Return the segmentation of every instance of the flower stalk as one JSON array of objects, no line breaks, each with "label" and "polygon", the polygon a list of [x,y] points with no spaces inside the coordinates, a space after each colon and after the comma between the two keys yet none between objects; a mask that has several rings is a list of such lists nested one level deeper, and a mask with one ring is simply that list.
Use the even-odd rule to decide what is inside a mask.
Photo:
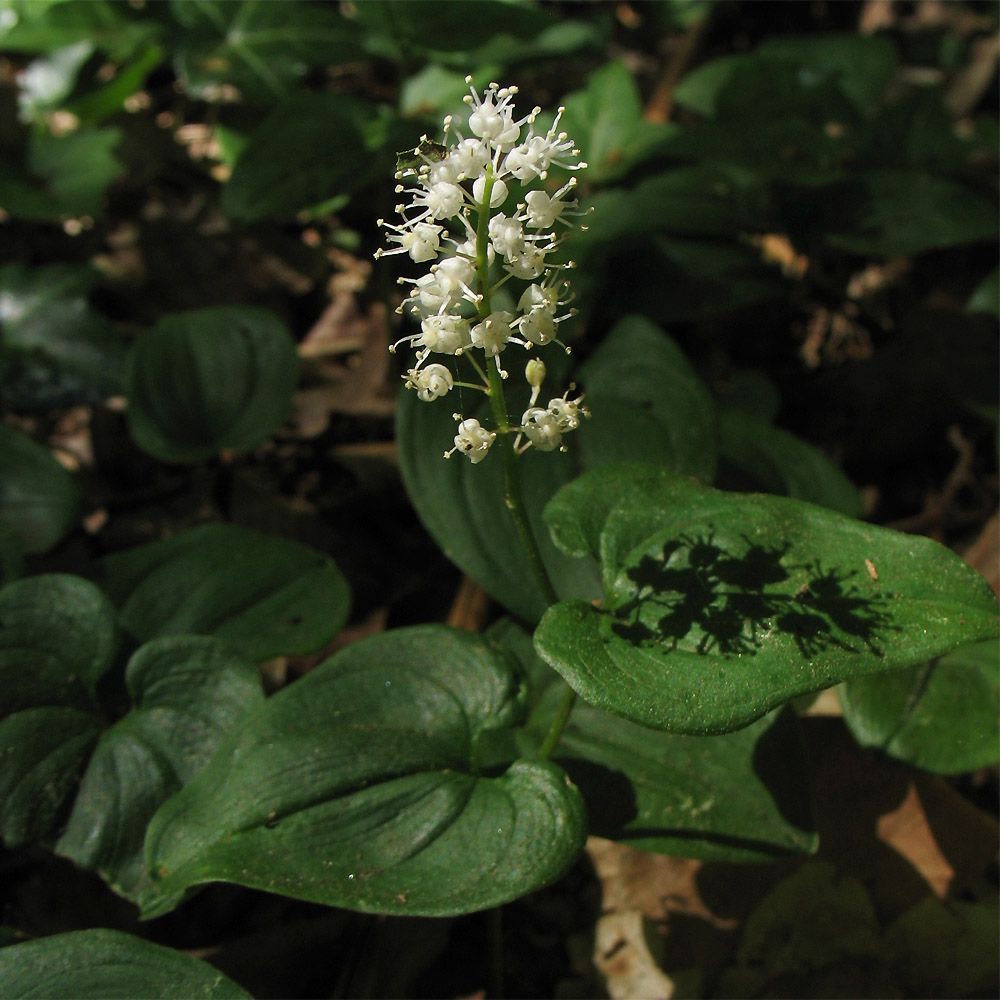
[{"label": "flower stalk", "polygon": [[[554,263],[551,258],[560,243],[557,227],[570,228],[572,217],[583,214],[570,196],[576,185],[575,175],[555,191],[543,185],[553,164],[573,172],[586,167],[572,141],[559,129],[562,107],[545,133],[534,131],[540,107],[516,120],[512,101],[518,89],[491,83],[482,96],[470,85],[468,118],[460,127],[451,116],[445,119],[441,144],[424,137],[412,153],[401,154],[396,192],[410,197],[396,206],[401,222],[384,225],[391,248],[378,250],[376,257],[405,254],[415,263],[429,263],[429,270],[419,277],[399,279],[412,287],[397,311],[417,317],[421,331],[402,337],[390,350],[408,342],[416,351],[416,361],[404,377],[406,387],[414,389],[423,403],[439,399],[458,385],[481,390],[489,399],[489,413],[474,417],[455,412],[458,428],[446,459],[459,452],[475,465],[485,460],[498,439],[504,475],[505,499],[537,586],[548,605],[558,601],[523,504],[519,474],[520,456],[530,447],[540,451],[567,450],[563,440],[588,415],[581,396],[552,397],[544,407],[538,405],[546,365],[532,357],[524,370],[530,393],[529,405],[518,420],[510,418],[504,384],[509,375],[500,358],[511,343],[533,352],[554,343],[569,352],[558,336],[559,326],[575,314],[563,273],[574,265]],[[546,755],[555,744],[573,705],[569,701],[545,743]],[[460,380],[454,367],[464,355],[480,382]]]}]

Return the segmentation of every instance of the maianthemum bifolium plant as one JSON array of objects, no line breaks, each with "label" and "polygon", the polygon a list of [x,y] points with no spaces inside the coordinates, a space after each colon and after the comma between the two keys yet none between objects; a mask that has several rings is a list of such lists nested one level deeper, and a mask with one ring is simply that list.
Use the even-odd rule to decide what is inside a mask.
[{"label": "maianthemum bifolium plant", "polygon": [[[420,327],[395,343],[414,351],[399,421],[404,478],[433,535],[513,612],[480,636],[436,624],[397,629],[354,643],[265,700],[256,663],[321,648],[348,618],[348,585],[330,559],[294,543],[229,525],[209,525],[107,557],[101,588],[80,577],[54,573],[14,581],[0,592],[0,831],[8,846],[43,843],[104,879],[150,918],[166,914],[207,883],[223,881],[366,913],[441,916],[494,908],[558,880],[579,854],[589,831],[662,853],[729,861],[759,861],[815,849],[808,782],[792,698],[840,684],[856,732],[892,730],[878,684],[930,685],[929,661],[977,671],[972,644],[996,636],[996,602],[986,582],[947,549],[800,500],[717,490],[665,463],[621,462],[636,410],[630,387],[649,377],[682,392],[684,364],[650,322],[628,316],[579,370],[587,400],[571,381],[542,392],[551,374],[569,367],[560,330],[575,313],[560,238],[586,214],[574,197],[581,156],[556,116],[543,131],[538,107],[519,119],[513,87],[471,88],[467,120],[446,117],[440,141],[426,137],[398,161],[399,214],[378,257],[406,256],[427,272],[407,279],[401,313]],[[205,311],[145,336],[129,370],[133,432],[151,452],[180,462],[253,440],[291,391],[285,338],[251,310]],[[254,368],[270,387],[251,419],[238,420],[220,403],[208,444],[185,424],[164,437],[156,420],[166,404],[143,371],[160,356],[187,351],[208,327],[222,332],[204,371],[223,370],[228,345],[249,343],[272,362]],[[126,964],[184,983],[200,974],[186,957],[106,931],[52,939],[64,964]],[[101,682],[123,651],[123,632],[135,641],[123,673],[129,709],[115,717],[103,707]],[[26,984],[49,952],[40,941],[6,951],[11,982]],[[960,764],[988,762],[995,749],[976,741]],[[0,436],[9,455],[24,446]],[[35,669],[19,669],[28,649]],[[443,406],[458,424],[437,419]]]},{"label": "maianthemum bifolium plant", "polygon": [[[515,121],[513,99],[518,89],[493,83],[482,97],[473,89],[465,101],[471,106],[466,139],[450,115],[444,122],[444,145],[424,138],[395,176],[416,181],[412,187],[398,186],[396,192],[411,194],[411,203],[397,206],[402,222],[388,227],[394,249],[377,251],[376,258],[405,253],[416,263],[432,262],[427,275],[401,280],[414,286],[402,305],[420,320],[420,331],[394,344],[409,342],[417,349],[417,363],[407,371],[405,385],[426,403],[447,395],[456,385],[485,394],[491,406],[492,428],[456,412],[458,431],[445,459],[460,451],[473,465],[483,462],[499,435],[508,507],[540,587],[552,604],[556,600],[523,507],[516,458],[533,445],[538,451],[567,450],[562,438],[589,416],[580,396],[569,399],[571,388],[542,407],[536,405],[548,370],[542,360],[533,356],[523,368],[530,391],[528,406],[518,420],[512,420],[505,397],[501,355],[512,342],[530,351],[554,343],[570,351],[557,337],[558,325],[573,316],[565,273],[573,264],[551,262],[560,241],[555,226],[570,227],[570,218],[581,213],[576,202],[567,197],[577,185],[573,176],[552,195],[539,187],[553,165],[572,171],[586,168],[570,138],[558,129],[564,107],[544,134],[534,132],[540,108]],[[428,361],[434,354],[464,358],[478,378],[477,382],[457,381],[448,366]],[[494,302],[503,288],[517,308],[497,308]],[[518,289],[511,298],[510,282]]]}]

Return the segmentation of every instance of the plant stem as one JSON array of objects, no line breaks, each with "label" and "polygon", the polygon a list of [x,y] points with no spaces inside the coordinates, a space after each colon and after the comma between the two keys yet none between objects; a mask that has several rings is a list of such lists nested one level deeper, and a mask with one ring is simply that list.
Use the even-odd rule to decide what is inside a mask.
[{"label": "plant stem", "polygon": [[548,575],[522,500],[517,464],[518,458],[510,433],[510,425],[503,393],[502,379],[494,364],[489,369],[490,390],[489,397],[499,432],[505,484],[505,503],[513,519],[523,549],[526,555],[534,578],[547,605],[555,604],[559,600]]},{"label": "plant stem", "polygon": [[[511,427],[503,390],[503,380],[497,359],[487,358],[489,389],[488,394],[500,442],[505,484],[505,503],[510,513],[536,583],[547,605],[552,606],[559,600],[548,574],[522,500],[518,464],[519,457],[511,437]],[[488,252],[489,236],[490,199],[494,181],[492,174],[488,173],[478,214],[476,236],[476,257],[478,289],[481,296],[477,309],[480,319],[485,320],[491,313]],[[550,729],[539,751],[541,758],[547,758],[556,746],[567,723],[576,698],[575,692],[568,688]]]},{"label": "plant stem", "polygon": [[546,760],[555,748],[566,726],[577,697],[576,692],[567,685],[562,701],[550,728],[538,752],[538,756]]},{"label": "plant stem", "polygon": [[[547,605],[555,604],[558,599],[548,575],[522,501],[517,464],[518,456],[510,436],[511,427],[503,390],[503,381],[496,359],[487,358],[489,389],[488,394],[500,442],[505,484],[505,503],[513,518],[520,542],[528,560],[534,578]],[[491,311],[488,256],[490,201],[494,178],[489,172],[484,188],[483,199],[478,212],[476,239],[477,280],[481,297],[478,307],[479,318],[486,319]]]}]

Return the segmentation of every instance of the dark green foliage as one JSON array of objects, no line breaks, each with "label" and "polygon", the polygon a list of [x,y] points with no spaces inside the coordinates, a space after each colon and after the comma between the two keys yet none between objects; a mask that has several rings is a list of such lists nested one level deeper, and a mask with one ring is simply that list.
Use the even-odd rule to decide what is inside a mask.
[{"label": "dark green foliage", "polygon": [[[873,885],[797,857],[830,846],[815,799],[818,755],[799,698],[838,685],[843,731],[870,763],[951,777],[997,762],[997,603],[989,585],[956,555],[996,510],[996,96],[974,88],[978,44],[996,30],[996,11],[954,3],[969,19],[857,31],[855,5],[559,4],[523,0],[52,2],[12,0],[0,9],[0,47],[6,61],[0,116],[0,462],[0,836],[15,875],[41,857],[100,879],[172,949],[111,930],[57,931],[115,921],[110,908],[35,917],[1,899],[18,929],[0,937],[0,997],[250,996],[215,968],[180,952],[225,948],[240,908],[252,935],[326,907],[343,926],[408,944],[378,956],[402,991],[435,956],[412,953],[450,934],[451,922],[364,923],[354,914],[451,917],[505,905],[506,934],[527,908],[554,910],[549,893],[593,834],[651,852],[785,873],[750,906],[716,978],[698,975],[690,995],[983,994],[995,979],[995,914],[982,885],[952,884],[964,897],[876,900]],[[509,512],[501,460],[443,459],[460,417],[488,420],[489,401],[465,381],[444,403],[400,397],[390,462],[391,386],[406,366],[385,362],[382,343],[414,332],[411,316],[385,322],[418,273],[404,255],[370,262],[399,195],[392,175],[440,160],[449,126],[467,137],[467,73],[479,91],[491,80],[518,86],[518,115],[542,105],[532,133],[543,136],[556,115],[590,168],[575,175],[581,210],[560,246],[573,299],[560,298],[558,335],[573,351],[505,349],[506,405],[515,428],[529,402],[522,367],[535,354],[589,411],[563,451],[518,456],[521,492],[557,602],[548,601]],[[496,600],[484,636],[441,625],[454,581],[448,560]],[[302,995],[345,995],[367,981],[372,957],[348,937],[337,945],[359,959]],[[569,996],[575,985],[555,975],[524,994]],[[555,193],[570,176],[557,160],[536,186]],[[518,301],[511,282],[491,290],[497,310]],[[463,383],[466,358],[434,355]],[[466,996],[484,988],[478,979],[443,991]],[[551,754],[538,753],[572,705]]]}]

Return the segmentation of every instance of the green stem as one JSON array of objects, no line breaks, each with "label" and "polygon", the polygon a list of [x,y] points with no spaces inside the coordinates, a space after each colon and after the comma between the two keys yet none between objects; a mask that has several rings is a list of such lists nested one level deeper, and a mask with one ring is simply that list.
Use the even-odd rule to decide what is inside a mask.
[{"label": "green stem", "polygon": [[[547,605],[551,606],[559,600],[549,577],[522,500],[517,455],[511,435],[511,426],[503,390],[503,381],[497,360],[487,358],[490,403],[499,437],[505,484],[505,503],[510,513],[536,583]],[[494,179],[491,172],[486,179],[482,202],[479,206],[476,235],[476,257],[477,279],[481,296],[477,309],[480,320],[491,314],[488,250],[489,235],[490,202]],[[566,725],[576,697],[575,693],[567,687],[567,693],[539,752],[541,757],[547,758],[555,747]]]},{"label": "green stem", "polygon": [[567,724],[577,697],[576,692],[567,685],[562,701],[550,728],[538,752],[539,757],[546,760],[555,748]]},{"label": "green stem", "polygon": [[517,464],[518,458],[510,433],[510,425],[503,393],[502,379],[496,366],[492,365],[489,369],[490,390],[489,398],[500,436],[500,442],[505,484],[505,503],[513,519],[520,541],[528,560],[533,575],[547,605],[555,604],[559,600],[548,575],[522,500]]},{"label": "green stem", "polygon": [[[517,464],[518,456],[511,439],[511,427],[503,390],[503,380],[495,359],[487,358],[489,388],[488,394],[500,442],[505,484],[505,503],[512,517],[535,580],[547,604],[553,605],[558,599],[548,575],[522,501]],[[491,172],[487,175],[482,202],[478,208],[476,251],[477,279],[481,296],[478,308],[479,319],[485,319],[491,312],[488,251],[489,235],[490,201],[494,178]]]}]

